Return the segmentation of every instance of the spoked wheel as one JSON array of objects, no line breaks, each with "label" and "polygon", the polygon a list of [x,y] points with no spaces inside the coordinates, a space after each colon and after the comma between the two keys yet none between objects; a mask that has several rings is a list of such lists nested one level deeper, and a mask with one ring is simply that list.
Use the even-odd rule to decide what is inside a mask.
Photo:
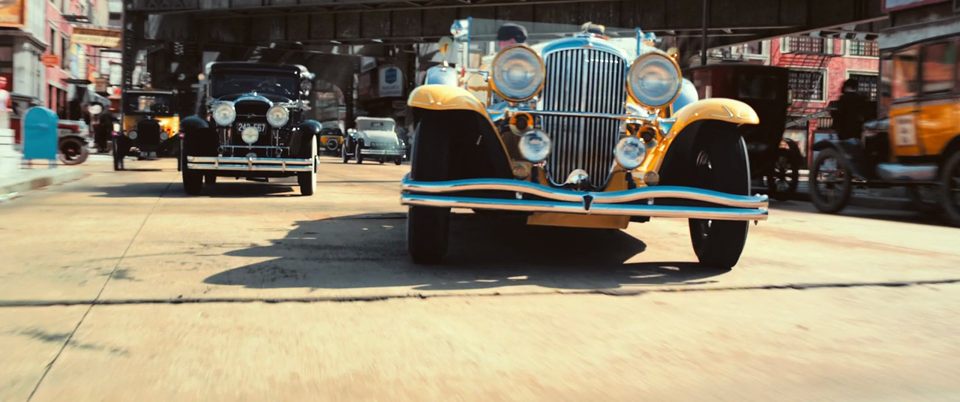
[{"label": "spoked wheel", "polygon": [[[698,137],[693,149],[695,174],[695,186],[731,194],[749,195],[751,184],[749,163],[745,143],[732,126],[726,124],[718,125],[704,125],[700,128],[702,135]],[[748,222],[704,219],[689,219],[689,227],[692,245],[701,264],[717,268],[728,269],[737,264],[745,244],[748,231]]]},{"label": "spoked wheel", "polygon": [[960,226],[960,152],[955,152],[947,160],[943,167],[941,175],[941,181],[942,191],[941,202],[946,213],[951,223],[956,226]]},{"label": "spoked wheel", "polygon": [[826,213],[836,213],[843,209],[849,201],[852,191],[852,171],[849,161],[845,158],[835,149],[830,148],[820,151],[809,174],[809,183],[811,200],[817,209]]},{"label": "spoked wheel", "polygon": [[799,162],[790,150],[786,149],[780,149],[777,154],[772,170],[766,177],[766,182],[768,189],[768,194],[775,199],[783,201],[789,200],[791,196],[795,194],[799,183]]},{"label": "spoked wheel", "polygon": [[66,138],[61,140],[59,146],[59,152],[58,156],[61,162],[67,165],[75,165],[83,163],[88,158],[89,154],[88,150],[81,141],[75,138]]}]

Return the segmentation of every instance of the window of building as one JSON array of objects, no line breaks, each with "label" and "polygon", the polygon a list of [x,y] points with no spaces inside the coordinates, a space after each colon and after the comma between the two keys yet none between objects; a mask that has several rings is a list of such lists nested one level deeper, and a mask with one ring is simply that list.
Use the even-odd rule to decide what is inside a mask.
[{"label": "window of building", "polygon": [[62,54],[61,61],[61,68],[65,69],[69,68],[69,39],[65,37],[61,37],[61,50]]},{"label": "window of building", "polygon": [[916,96],[919,88],[918,65],[918,49],[914,47],[900,51],[894,54],[893,59],[892,90],[892,95],[894,99],[898,99],[912,97]]},{"label": "window of building", "polygon": [[751,55],[764,55],[764,41],[755,41],[757,42],[752,42],[745,45],[745,53]]},{"label": "window of building", "polygon": [[853,56],[879,57],[879,48],[876,41],[867,41],[851,40],[847,42],[848,54]]},{"label": "window of building", "polygon": [[826,42],[823,38],[807,36],[794,36],[786,38],[786,52],[813,54],[821,54],[826,52]]},{"label": "window of building", "polygon": [[878,99],[879,85],[879,78],[877,75],[865,74],[849,74],[849,78],[857,82],[857,92],[866,96],[872,101],[876,101]]},{"label": "window of building", "polygon": [[789,72],[788,86],[796,100],[815,101],[824,101],[824,71],[794,70]]},{"label": "window of building", "polygon": [[51,28],[50,31],[49,41],[50,47],[50,53],[53,54],[58,54],[56,50],[57,41],[56,32],[55,30]]},{"label": "window of building", "polygon": [[926,45],[923,49],[923,60],[922,71],[923,77],[922,92],[927,93],[946,92],[952,90],[954,86],[954,66],[957,60],[955,47],[952,42],[944,42]]}]

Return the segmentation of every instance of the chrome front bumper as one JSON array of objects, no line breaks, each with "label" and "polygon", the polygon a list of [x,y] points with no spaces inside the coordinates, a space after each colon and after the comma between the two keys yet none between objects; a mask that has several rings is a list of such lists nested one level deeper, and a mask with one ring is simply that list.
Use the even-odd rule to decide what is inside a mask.
[{"label": "chrome front bumper", "polygon": [[[475,179],[429,182],[413,181],[406,175],[401,184],[402,192],[400,204],[414,206],[484,209],[513,211],[628,216],[690,218],[743,221],[766,220],[768,203],[767,195],[746,196],[730,194],[704,189],[674,186],[654,186],[614,192],[576,192],[518,180],[502,179]],[[515,199],[470,197],[448,194],[465,191],[501,191],[515,193]],[[655,199],[680,199],[701,202],[709,205],[693,206],[656,205]],[[525,194],[540,199],[524,199]],[[637,201],[647,201],[638,205]]]},{"label": "chrome front bumper", "polygon": [[379,156],[402,156],[406,153],[401,149],[392,150],[382,149],[371,149],[361,148],[360,152],[362,155]]},{"label": "chrome front bumper", "polygon": [[236,171],[259,172],[279,172],[283,173],[310,172],[313,170],[313,159],[271,158],[226,157],[187,156],[187,167],[192,170],[217,171]]}]

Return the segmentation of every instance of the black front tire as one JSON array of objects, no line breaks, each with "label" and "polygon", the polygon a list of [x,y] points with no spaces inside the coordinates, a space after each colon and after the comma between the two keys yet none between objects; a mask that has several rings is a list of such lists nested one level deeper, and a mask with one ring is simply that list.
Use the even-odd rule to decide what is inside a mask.
[{"label": "black front tire", "polygon": [[197,172],[190,169],[187,166],[185,157],[181,157],[181,173],[184,192],[188,195],[198,195],[202,193],[204,176],[201,172]]},{"label": "black front tire", "polygon": [[[448,244],[450,209],[419,206],[409,206],[406,233],[409,253],[414,263],[421,264],[439,264],[447,252]],[[448,179],[450,152],[448,142],[448,137],[444,135],[442,122],[430,119],[422,122],[416,128],[416,142],[411,160],[411,179],[422,181],[439,181]]]},{"label": "black front tire", "polygon": [[89,157],[89,151],[85,144],[78,139],[74,138],[65,138],[59,142],[59,151],[58,156],[61,162],[66,165],[77,165],[83,163]]},{"label": "black front tire", "polygon": [[[731,194],[749,195],[751,184],[749,161],[745,144],[734,127],[728,124],[703,124],[700,128],[693,150],[694,186]],[[729,269],[737,264],[744,248],[748,232],[749,222],[701,219],[689,219],[689,228],[692,245],[700,263],[714,268]]]},{"label": "black front tire", "polygon": [[355,147],[355,153],[356,163],[358,164],[362,164],[364,159],[362,154],[361,153],[362,145],[358,142],[356,146]]},{"label": "black front tire", "polygon": [[297,173],[298,182],[302,196],[311,196],[315,193],[317,178],[317,152],[318,152],[316,139],[314,139],[311,145],[311,149],[310,154],[313,161],[311,172],[305,172]]},{"label": "black front tire", "polygon": [[809,174],[809,189],[812,202],[817,209],[826,213],[836,213],[844,209],[850,199],[852,192],[852,169],[848,160],[838,151],[832,148],[828,148],[820,151]]},{"label": "black front tire", "polygon": [[402,164],[402,157],[396,157],[394,161],[395,165],[399,165],[398,166]]},{"label": "black front tire", "polygon": [[960,151],[956,151],[945,162],[941,171],[941,203],[948,218],[953,226],[960,226]]},{"label": "black front tire", "polygon": [[204,182],[205,186],[210,187],[216,185],[217,181],[217,176],[214,174],[205,174],[204,177]]}]

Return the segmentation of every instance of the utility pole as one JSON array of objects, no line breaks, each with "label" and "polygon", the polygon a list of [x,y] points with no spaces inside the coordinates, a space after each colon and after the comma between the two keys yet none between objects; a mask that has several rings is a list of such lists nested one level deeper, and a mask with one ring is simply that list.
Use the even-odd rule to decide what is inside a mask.
[{"label": "utility pole", "polygon": [[702,23],[701,46],[701,65],[707,65],[707,39],[708,27],[709,5],[709,0],[703,0],[702,5]]}]

